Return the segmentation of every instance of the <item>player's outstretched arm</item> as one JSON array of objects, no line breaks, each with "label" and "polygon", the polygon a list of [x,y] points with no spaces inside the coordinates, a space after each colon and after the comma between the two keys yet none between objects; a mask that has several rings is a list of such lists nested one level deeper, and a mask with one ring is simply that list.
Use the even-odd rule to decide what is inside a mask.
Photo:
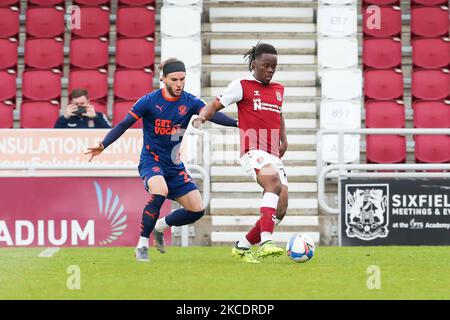
[{"label": "player's outstretched arm", "polygon": [[99,145],[95,147],[89,147],[87,152],[84,153],[91,156],[88,161],[90,162],[94,157],[98,155],[111,144],[117,140],[123,133],[137,121],[137,119],[128,113],[127,115],[122,121],[109,131],[101,143],[99,141]]},{"label": "player's outstretched arm", "polygon": [[223,126],[234,127],[238,127],[238,120],[231,117],[222,112],[216,112],[212,118],[209,120],[212,122]]},{"label": "player's outstretched arm", "polygon": [[89,162],[96,156],[100,154],[104,149],[102,142],[99,142],[99,145],[96,147],[88,147],[87,149],[88,151],[83,154],[85,154],[90,155],[90,159],[87,161]]},{"label": "player's outstretched arm", "polygon": [[193,122],[193,126],[198,129],[200,128],[203,123],[209,120],[211,120],[218,111],[224,108],[224,107],[218,100],[214,100],[206,105],[207,106],[203,108],[199,114],[199,117],[194,120]]}]

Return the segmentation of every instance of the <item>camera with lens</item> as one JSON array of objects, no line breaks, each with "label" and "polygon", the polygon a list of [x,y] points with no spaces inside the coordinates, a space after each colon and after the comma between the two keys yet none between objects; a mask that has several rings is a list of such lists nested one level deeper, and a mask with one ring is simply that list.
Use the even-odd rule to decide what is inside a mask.
[{"label": "camera with lens", "polygon": [[78,109],[73,113],[77,116],[81,116],[86,113],[86,108],[88,107],[84,106],[78,106]]}]

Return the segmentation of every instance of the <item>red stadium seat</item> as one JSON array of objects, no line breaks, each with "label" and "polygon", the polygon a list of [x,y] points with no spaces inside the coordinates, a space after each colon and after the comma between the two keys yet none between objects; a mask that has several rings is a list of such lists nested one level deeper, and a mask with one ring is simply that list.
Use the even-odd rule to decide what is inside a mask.
[{"label": "red stadium seat", "polygon": [[155,0],[119,0],[118,2],[119,6],[155,6]]},{"label": "red stadium seat", "polygon": [[412,38],[419,36],[422,37],[441,37],[445,36],[448,37],[449,33],[449,13],[448,8],[444,7],[413,7],[411,10],[411,28]]},{"label": "red stadium seat", "polygon": [[0,39],[0,70],[9,69],[17,70],[18,52],[18,43],[17,39],[13,38],[9,38],[11,39]]},{"label": "red stadium seat", "polygon": [[109,60],[108,43],[104,38],[103,40],[97,39],[90,39],[78,38],[72,40],[70,44],[70,64],[74,67],[85,69],[107,68]]},{"label": "red stadium seat", "polygon": [[415,157],[417,162],[430,163],[443,163],[450,162],[450,135],[418,135],[414,137],[415,145]]},{"label": "red stadium seat", "polygon": [[110,6],[110,0],[74,0],[73,3],[74,5],[85,6]]},{"label": "red stadium seat", "polygon": [[12,70],[7,70],[9,71],[3,70],[5,71],[0,71],[0,101],[15,101],[17,85],[16,87],[16,72]]},{"label": "red stadium seat", "polygon": [[46,101],[28,101],[22,103],[20,113],[20,124],[21,128],[53,128],[59,116],[60,110],[60,106],[59,104]]},{"label": "red stadium seat", "polygon": [[447,0],[411,0],[411,4],[414,6],[418,5],[429,6],[441,5],[445,5],[448,3]]},{"label": "red stadium seat", "polygon": [[417,70],[412,72],[412,79],[411,92],[412,96],[416,99],[429,100],[440,100],[445,99],[450,97],[450,75],[449,70],[445,69],[443,70]]},{"label": "red stadium seat", "polygon": [[72,30],[72,34],[77,37],[87,38],[91,38],[108,37],[110,29],[110,10],[106,7],[80,7],[80,13],[82,18],[81,20],[81,24],[79,29],[75,28]]},{"label": "red stadium seat", "polygon": [[25,52],[24,61],[27,68],[44,69],[50,69],[54,68],[61,69],[64,63],[64,42],[60,39],[41,39],[37,38],[25,41]]},{"label": "red stadium seat", "polygon": [[18,8],[0,8],[0,38],[8,38],[12,37],[17,38],[19,33],[19,12]]},{"label": "red stadium seat", "polygon": [[429,39],[427,38],[417,38],[412,41],[412,57],[413,65],[417,67],[426,68],[442,68],[450,66],[450,41],[442,39],[436,38]]},{"label": "red stadium seat", "polygon": [[363,8],[363,31],[364,35],[375,37],[392,37],[396,36],[400,37],[401,33],[401,28],[402,24],[401,17],[401,12],[400,7],[384,6],[380,7],[380,25],[379,27],[371,25],[377,20],[373,18],[376,13]]},{"label": "red stadium seat", "polygon": [[4,102],[0,102],[0,128],[12,128],[13,126],[13,112],[14,106],[9,104],[7,104]]},{"label": "red stadium seat", "polygon": [[95,101],[91,101],[89,102],[93,105],[96,112],[101,112],[107,115],[107,104],[103,102]]},{"label": "red stadium seat", "polygon": [[401,42],[399,38],[392,39],[372,38],[368,38],[363,40],[363,63],[365,67],[381,69],[384,68],[392,68],[401,67],[402,59],[402,46]]},{"label": "red stadium seat", "polygon": [[70,72],[69,77],[69,92],[76,88],[82,88],[87,90],[89,94],[90,100],[98,100],[105,101],[107,100],[108,86],[108,75],[106,71],[100,70],[75,70]]},{"label": "red stadium seat", "polygon": [[401,163],[405,162],[406,158],[406,139],[404,136],[392,135],[367,135],[366,140],[367,149],[366,147],[367,163]]},{"label": "red stadium seat", "polygon": [[413,105],[414,114],[413,115],[414,127],[419,128],[450,128],[450,104],[447,104],[441,101],[415,101]]},{"label": "red stadium seat", "polygon": [[151,36],[152,38],[155,31],[155,10],[151,7],[123,7],[117,9],[117,20],[116,24],[118,36],[126,37],[139,38]]},{"label": "red stadium seat", "polygon": [[22,90],[23,98],[27,100],[45,101],[46,100],[59,100],[61,95],[61,79],[62,75],[60,71],[55,70],[51,71],[47,70],[27,70],[23,72],[22,81]]},{"label": "red stadium seat", "polygon": [[[115,102],[113,108],[113,125],[117,125],[128,113],[136,101],[134,100],[132,101],[125,101]],[[140,119],[130,128],[142,128],[142,119]]]},{"label": "red stadium seat", "polygon": [[394,101],[369,101],[365,104],[366,118],[366,128],[405,128],[405,109],[404,104]]},{"label": "red stadium seat", "polygon": [[404,87],[403,84],[403,76],[402,72],[398,69],[394,70],[369,70],[364,73],[364,92],[367,98],[373,99],[386,100],[394,100],[401,99],[403,96]]},{"label": "red stadium seat", "polygon": [[26,14],[26,31],[29,36],[38,38],[42,38],[63,37],[65,29],[64,9],[60,8],[60,9],[53,7],[35,7],[27,9]]},{"label": "red stadium seat", "polygon": [[31,5],[43,7],[58,6],[64,7],[65,5],[65,1],[63,0],[28,0],[28,3]]},{"label": "red stadium seat", "polygon": [[116,52],[116,59],[117,67],[122,68],[140,69],[147,68],[153,68],[154,64],[154,57],[155,45],[153,40],[142,38],[144,39],[134,39],[122,38],[117,41]]},{"label": "red stadium seat", "polygon": [[363,0],[363,6],[374,5],[400,5],[400,0]]},{"label": "red stadium seat", "polygon": [[1,8],[6,7],[15,7],[20,8],[20,0],[1,0],[0,2],[0,6]]},{"label": "red stadium seat", "polygon": [[136,100],[153,90],[153,76],[152,72],[146,72],[142,70],[130,70],[124,69],[115,71],[114,78],[114,96],[119,99],[128,100]]}]

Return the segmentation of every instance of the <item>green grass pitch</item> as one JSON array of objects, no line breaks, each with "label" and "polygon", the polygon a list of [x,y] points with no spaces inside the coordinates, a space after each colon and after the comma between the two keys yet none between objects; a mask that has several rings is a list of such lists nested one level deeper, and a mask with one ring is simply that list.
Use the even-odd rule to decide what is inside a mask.
[{"label": "green grass pitch", "polygon": [[[166,254],[160,254],[153,247],[150,251],[151,263],[137,263],[134,258],[134,248],[63,248],[51,258],[39,258],[39,253],[45,248],[0,248],[0,299],[210,299],[260,299],[264,300],[281,299],[450,299],[450,247],[425,247],[317,247],[315,256],[311,261],[299,264],[291,261],[285,256],[267,259],[257,265],[243,263],[230,257],[230,247],[169,247]],[[73,275],[67,272],[70,265],[78,266],[80,271],[80,289],[70,290],[67,286],[67,279]],[[377,265],[380,271],[380,289],[369,289],[367,284],[373,274],[368,272],[368,266]]]}]

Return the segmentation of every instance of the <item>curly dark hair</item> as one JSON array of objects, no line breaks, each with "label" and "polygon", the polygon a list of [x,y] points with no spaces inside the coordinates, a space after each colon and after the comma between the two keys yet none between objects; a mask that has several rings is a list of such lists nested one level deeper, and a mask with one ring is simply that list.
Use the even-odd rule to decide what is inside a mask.
[{"label": "curly dark hair", "polygon": [[252,65],[254,60],[260,56],[265,53],[273,54],[277,55],[277,51],[274,46],[266,43],[260,42],[259,42],[244,54],[244,59],[247,61],[248,65],[250,71],[252,71]]}]

